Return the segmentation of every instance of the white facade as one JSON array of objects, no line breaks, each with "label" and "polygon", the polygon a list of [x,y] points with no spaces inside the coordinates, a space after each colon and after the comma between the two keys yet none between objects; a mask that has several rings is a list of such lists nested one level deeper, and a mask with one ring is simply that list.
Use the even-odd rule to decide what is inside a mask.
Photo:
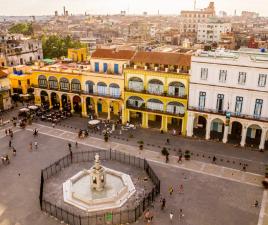
[{"label": "white facade", "polygon": [[[220,52],[214,53],[210,52],[200,52],[192,57],[191,68],[191,79],[189,91],[189,108],[187,132],[187,136],[192,136],[194,128],[198,126],[197,117],[201,115],[205,117],[207,121],[206,126],[206,139],[210,139],[210,132],[216,127],[223,135],[223,142],[228,142],[228,134],[232,134],[232,125],[234,121],[239,122],[242,126],[240,146],[245,146],[247,137],[260,139],[259,148],[264,149],[265,140],[268,128],[268,54],[262,53],[263,54],[240,52]],[[225,114],[231,113],[230,124]],[[217,121],[221,126],[214,125]],[[257,137],[260,133],[261,129],[261,137]]]},{"label": "white facade", "polygon": [[207,22],[209,23],[200,23],[198,24],[197,37],[198,42],[206,43],[219,42],[221,38],[221,34],[224,33],[231,32],[231,24],[229,23],[211,23]]}]

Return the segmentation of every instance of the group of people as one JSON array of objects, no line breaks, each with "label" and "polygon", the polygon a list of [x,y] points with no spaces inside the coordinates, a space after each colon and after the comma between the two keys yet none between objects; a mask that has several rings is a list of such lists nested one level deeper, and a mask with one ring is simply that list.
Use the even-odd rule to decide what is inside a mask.
[{"label": "group of people", "polygon": [[[16,150],[14,146],[13,147],[12,142],[14,135],[13,131],[10,127],[9,129],[5,129],[5,135],[10,137],[8,146],[11,151],[12,151],[12,155],[15,156],[16,156],[17,151]],[[2,156],[1,155],[1,160],[3,165],[7,165],[10,164],[10,157],[8,153],[6,154]]]}]

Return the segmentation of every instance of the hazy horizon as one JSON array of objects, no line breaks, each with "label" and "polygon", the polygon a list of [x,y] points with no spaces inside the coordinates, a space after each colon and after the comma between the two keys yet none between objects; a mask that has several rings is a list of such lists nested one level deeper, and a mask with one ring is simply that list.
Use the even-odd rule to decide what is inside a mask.
[{"label": "hazy horizon", "polygon": [[[0,16],[10,16],[53,15],[56,10],[62,15],[64,5],[69,12],[69,14],[83,14],[86,12],[89,14],[118,14],[121,10],[125,10],[130,14],[140,14],[145,11],[151,14],[157,14],[159,9],[160,14],[173,14],[179,15],[181,10],[190,10],[194,8],[194,0],[170,0],[166,1],[162,0],[98,0],[97,2],[94,0],[45,0],[47,1],[39,0],[29,0],[25,1],[21,0],[0,0]],[[235,10],[239,14],[243,11],[254,11],[260,13],[261,16],[268,16],[268,7],[267,0],[214,0],[217,14],[220,10],[227,11],[228,15],[233,15]],[[196,8],[204,8],[209,4],[210,0],[197,0]]]}]

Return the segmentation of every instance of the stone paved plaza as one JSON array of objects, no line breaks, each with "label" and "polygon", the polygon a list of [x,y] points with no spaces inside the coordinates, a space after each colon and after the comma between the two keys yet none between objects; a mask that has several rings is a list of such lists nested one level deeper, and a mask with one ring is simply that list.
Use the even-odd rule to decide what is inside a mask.
[{"label": "stone paved plaza", "polygon": [[[257,175],[247,173],[243,173],[216,165],[214,168],[212,164],[200,163],[195,161],[185,162],[181,165],[177,165],[172,157],[169,164],[165,164],[159,154],[144,150],[142,153],[135,148],[130,146],[128,147],[118,143],[105,143],[101,140],[94,138],[88,138],[80,141],[79,146],[77,150],[73,146],[73,151],[83,150],[92,150],[92,147],[100,147],[105,150],[111,147],[144,157],[148,158],[153,168],[161,180],[161,194],[167,199],[166,210],[160,211],[160,198],[155,202],[152,211],[154,215],[154,219],[153,223],[158,225],[169,224],[169,214],[171,210],[174,212],[174,224],[195,225],[220,225],[224,224],[233,225],[254,225],[258,224],[259,213],[261,209],[253,206],[255,199],[262,203],[263,189],[260,184],[261,178]],[[53,225],[60,224],[60,222],[41,212],[39,206],[39,199],[40,171],[61,157],[68,153],[68,149],[67,145],[68,141],[75,141],[78,136],[74,133],[37,125],[33,125],[25,130],[18,130],[14,136],[14,145],[17,150],[17,157],[11,157],[11,164],[7,166],[0,165],[0,225],[29,225],[33,224],[38,225]],[[33,127],[38,127],[40,133],[37,139],[39,145],[38,150],[29,151],[29,143],[34,140],[32,133]],[[9,137],[4,137],[4,132],[1,130],[0,151],[1,155],[9,151],[8,146]],[[179,222],[179,215],[178,211],[181,207],[185,216],[183,220]],[[169,186],[173,186],[175,192],[170,197],[168,193]],[[184,190],[183,194],[179,193],[178,188],[180,184],[184,184]],[[136,224],[145,224],[142,217]]]}]

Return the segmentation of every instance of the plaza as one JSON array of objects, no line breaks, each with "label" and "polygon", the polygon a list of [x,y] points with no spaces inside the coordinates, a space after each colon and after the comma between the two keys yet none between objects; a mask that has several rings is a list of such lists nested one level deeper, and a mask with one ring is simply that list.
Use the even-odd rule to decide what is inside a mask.
[{"label": "plaza", "polygon": [[[75,117],[66,122],[69,126],[63,124],[54,128],[48,123],[35,123],[24,130],[13,128],[14,134],[13,144],[17,151],[17,155],[11,158],[11,162],[8,166],[0,165],[0,194],[1,198],[0,211],[0,224],[26,224],[54,225],[61,223],[41,211],[39,205],[39,196],[40,174],[41,170],[64,156],[68,153],[68,143],[71,142],[73,152],[86,151],[92,151],[97,148],[104,150],[112,149],[139,157],[146,158],[161,181],[161,194],[150,209],[154,217],[152,224],[169,224],[169,212],[174,212],[174,221],[180,224],[202,225],[219,224],[239,224],[252,225],[258,224],[261,207],[255,208],[254,204],[256,200],[261,204],[263,200],[263,190],[261,183],[263,176],[259,173],[244,172],[237,168],[233,168],[222,162],[223,165],[215,165],[205,160],[193,159],[188,162],[184,160],[182,164],[177,164],[177,156],[172,152],[169,164],[165,163],[156,142],[154,147],[145,145],[143,152],[130,141],[112,138],[107,142],[103,142],[103,137],[97,134],[90,134],[88,138],[82,139],[77,139],[77,128],[83,122]],[[0,132],[1,155],[12,152],[8,149],[9,137],[5,137],[4,130]],[[259,162],[267,153],[253,152],[248,151],[254,155],[250,158],[244,151],[245,159]],[[29,142],[38,141],[38,149],[29,151]],[[200,146],[200,141],[188,139],[183,142],[187,141],[196,149],[195,142]],[[163,196],[166,200],[166,207],[162,212],[160,200]],[[216,143],[208,143],[205,148],[209,148],[224,144]],[[39,132],[38,137],[34,137],[32,131],[36,127]],[[134,224],[145,224],[143,216]],[[172,185],[174,189],[173,195],[169,197],[169,189]],[[180,194],[179,187],[182,183],[185,190]],[[180,219],[179,209],[183,210],[184,217]],[[233,150],[228,149],[225,157],[231,157],[227,154]],[[264,215],[263,224],[268,220]],[[78,148],[73,144],[78,140]],[[260,157],[256,154],[265,154]],[[235,158],[235,153],[231,156]]]}]

